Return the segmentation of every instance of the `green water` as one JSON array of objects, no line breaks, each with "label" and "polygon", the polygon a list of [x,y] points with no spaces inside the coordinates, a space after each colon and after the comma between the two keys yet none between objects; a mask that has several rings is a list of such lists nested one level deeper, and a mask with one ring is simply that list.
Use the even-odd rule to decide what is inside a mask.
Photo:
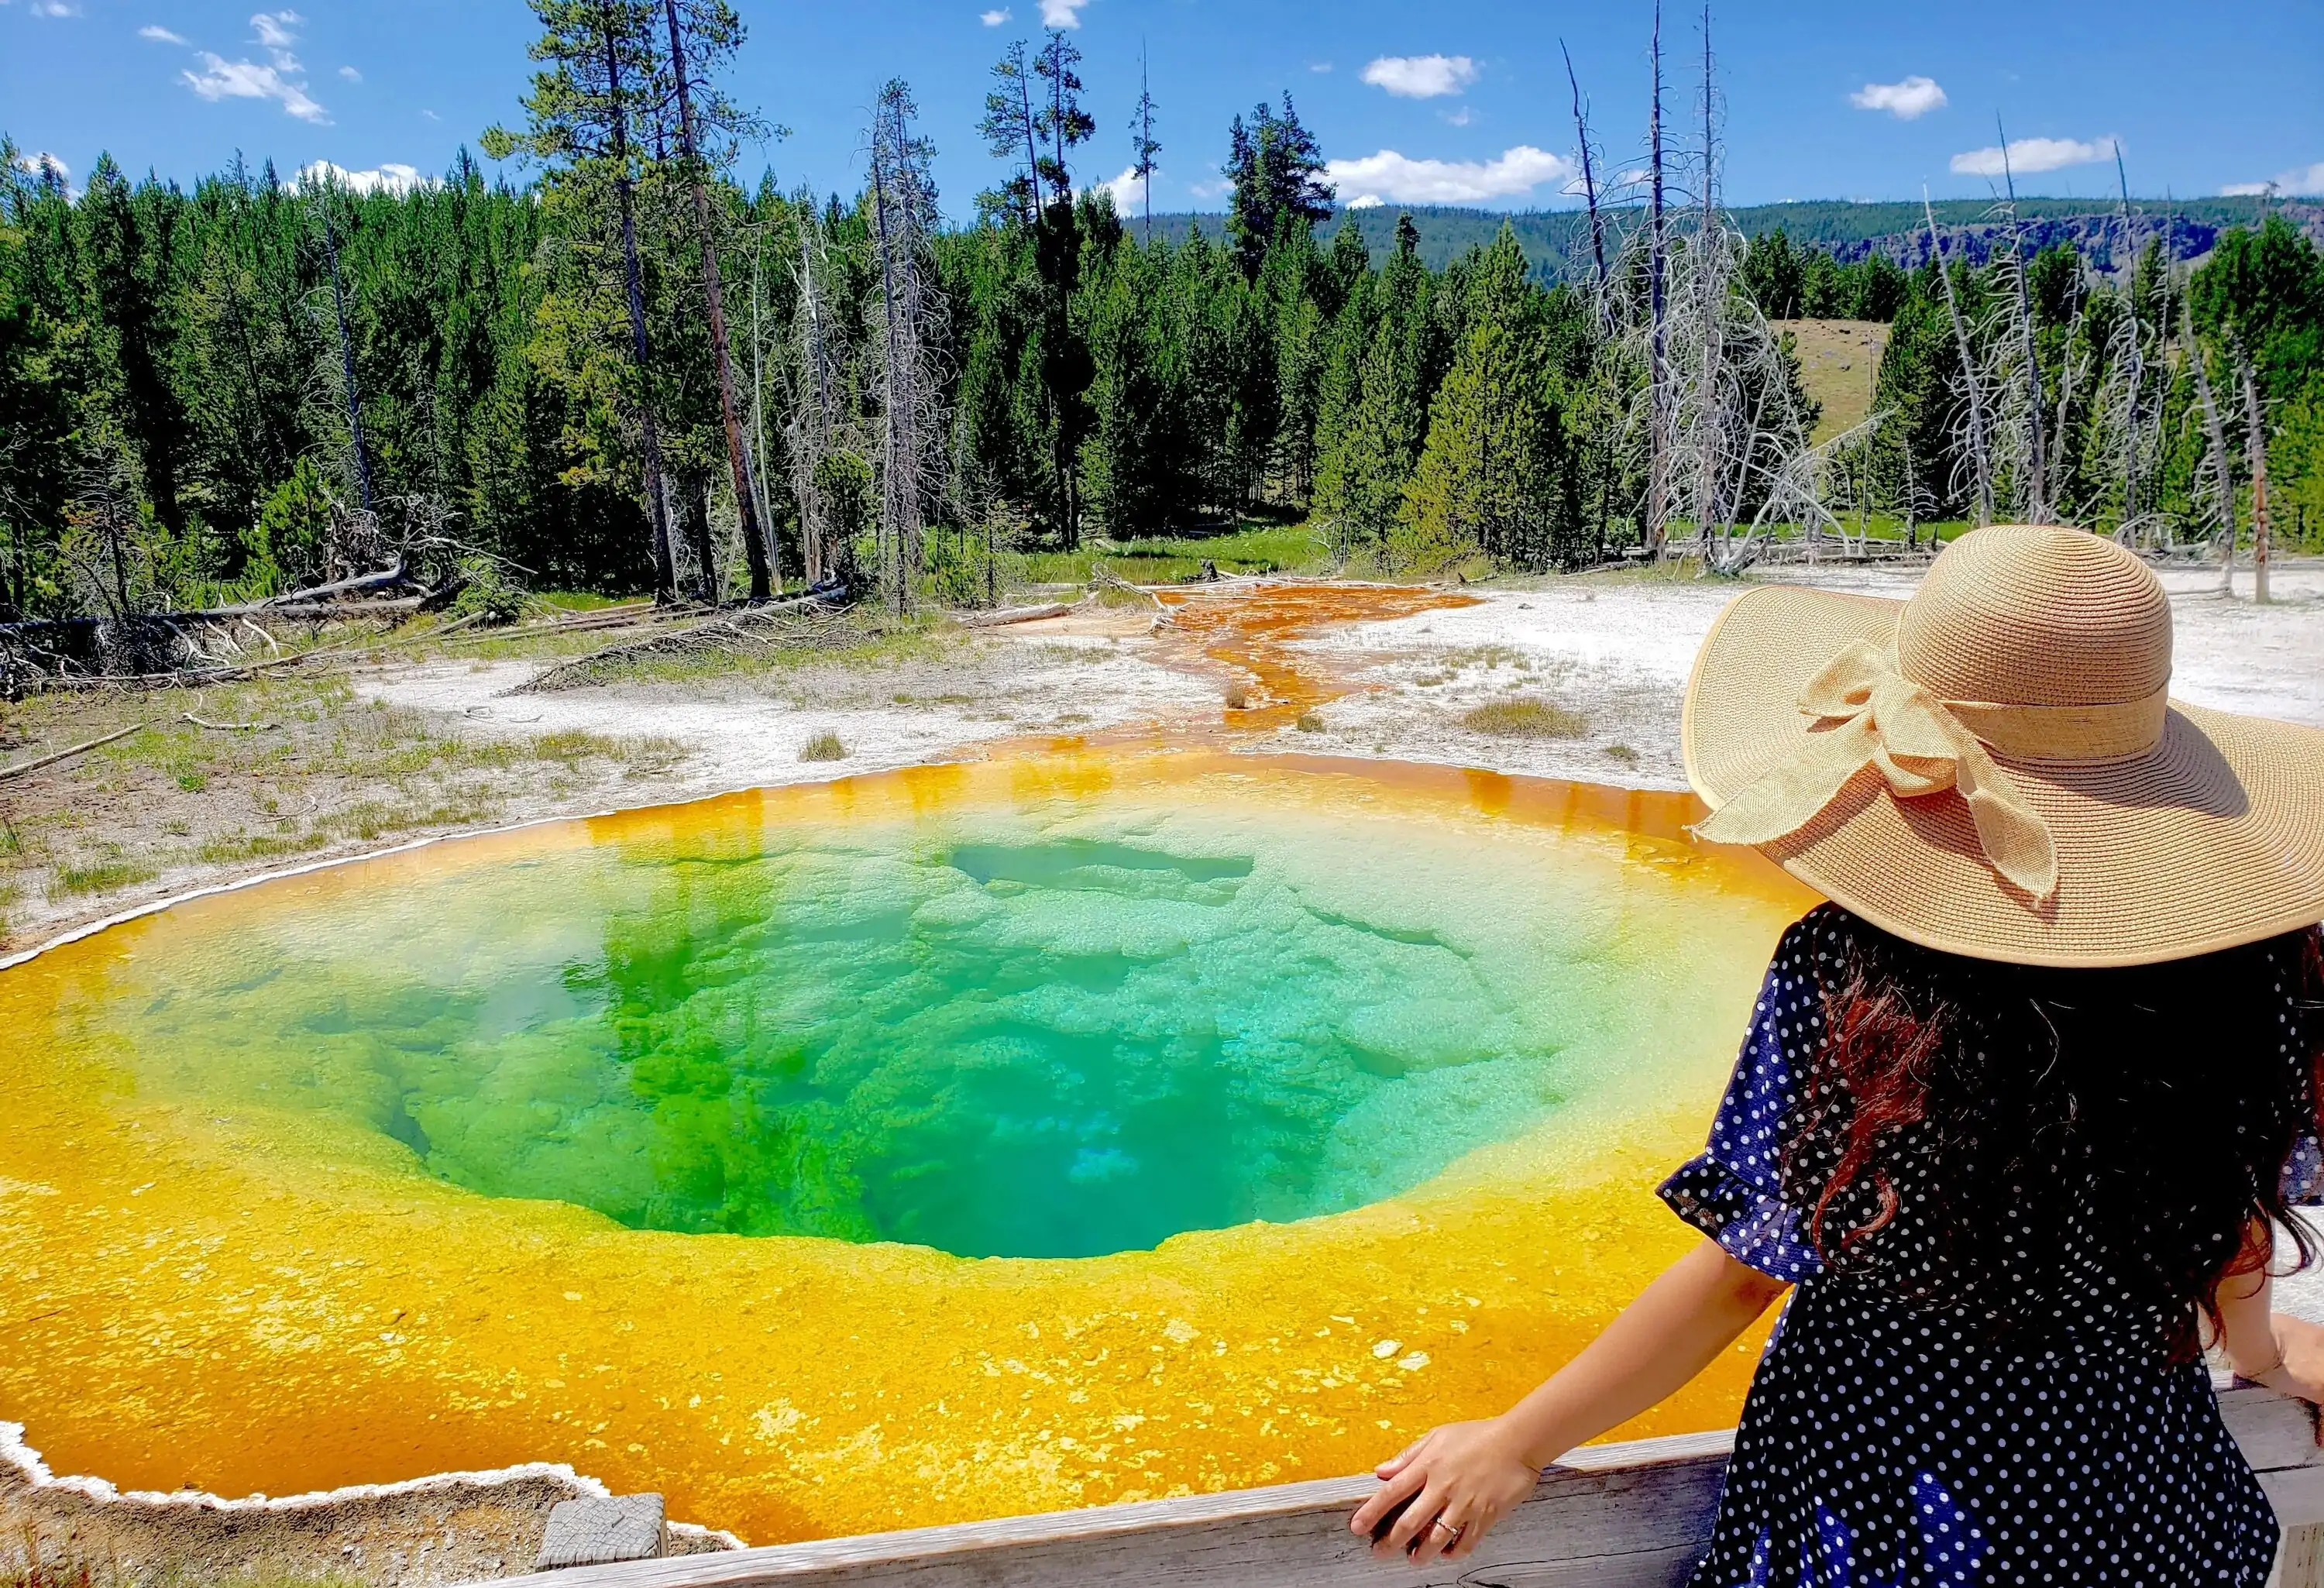
[{"label": "green water", "polygon": [[489,1196],[561,1199],[638,1228],[918,1242],[963,1255],[1077,1256],[1148,1247],[1177,1232],[1344,1211],[1413,1187],[1476,1147],[1517,1137],[1637,1065],[1637,1038],[1688,1000],[1660,967],[1680,919],[1661,880],[1604,855],[1453,829],[1328,819],[1257,806],[1185,809],[1035,808],[868,823],[794,823],[736,842],[671,831],[428,874],[358,896],[287,897],[228,934],[164,924],[79,1013],[150,1094],[290,1120],[305,1152],[391,1137],[426,1174]]}]

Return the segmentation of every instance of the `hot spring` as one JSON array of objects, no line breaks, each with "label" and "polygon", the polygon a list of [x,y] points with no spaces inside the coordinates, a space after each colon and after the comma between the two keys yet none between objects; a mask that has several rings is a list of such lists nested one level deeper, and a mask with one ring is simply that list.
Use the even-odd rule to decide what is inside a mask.
[{"label": "hot spring", "polygon": [[[1650,1190],[1700,1140],[1768,949],[1807,900],[1763,862],[1690,844],[1687,800],[1452,771],[1193,753],[1082,752],[891,773],[452,842],[197,900],[68,945],[0,975],[12,1057],[0,1080],[0,1406],[56,1468],[145,1488],[281,1492],[545,1458],[670,1499],[673,1513],[772,1541],[1360,1471],[1431,1422],[1491,1409],[1569,1354],[1689,1238]],[[1730,1417],[1751,1364],[1748,1343],[1731,1365],[1627,1434],[1711,1426]]]}]

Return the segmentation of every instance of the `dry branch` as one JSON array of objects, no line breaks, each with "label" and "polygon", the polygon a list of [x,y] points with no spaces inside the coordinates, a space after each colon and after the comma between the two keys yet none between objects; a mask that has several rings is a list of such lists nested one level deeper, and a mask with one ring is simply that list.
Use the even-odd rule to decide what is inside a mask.
[{"label": "dry branch", "polygon": [[510,692],[515,694],[549,693],[605,682],[604,675],[639,662],[658,658],[683,658],[733,651],[740,646],[776,649],[823,645],[859,632],[824,596],[811,596],[770,605],[637,640],[620,642],[553,666]]},{"label": "dry branch", "polygon": [[0,768],[0,780],[10,779],[51,766],[134,734],[151,725],[140,723],[42,757]]}]

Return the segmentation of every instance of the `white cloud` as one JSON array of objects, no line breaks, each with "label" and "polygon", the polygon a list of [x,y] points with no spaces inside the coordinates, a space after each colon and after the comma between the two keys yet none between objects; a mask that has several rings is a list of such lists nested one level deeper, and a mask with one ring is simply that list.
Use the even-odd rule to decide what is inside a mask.
[{"label": "white cloud", "polygon": [[1077,28],[1080,24],[1079,13],[1091,0],[1039,0],[1042,21],[1045,27],[1057,29]]},{"label": "white cloud", "polygon": [[1452,162],[1411,159],[1388,149],[1361,159],[1328,161],[1325,173],[1346,196],[1349,208],[1364,207],[1364,200],[1431,204],[1462,204],[1523,196],[1547,182],[1561,182],[1577,169],[1572,161],[1528,145],[1518,145],[1487,162]]},{"label": "white cloud", "polygon": [[1891,84],[1869,83],[1849,96],[1850,103],[1861,109],[1889,112],[1899,120],[1912,120],[1947,105],[1948,99],[1943,88],[1928,76],[1914,74]]},{"label": "white cloud", "polygon": [[2119,140],[2110,135],[2089,141],[2038,137],[2010,141],[2006,145],[2006,164],[2003,147],[1996,145],[1955,154],[1950,158],[1950,168],[1956,174],[1992,177],[2002,177],[2006,170],[2016,174],[2045,172],[2067,167],[2111,161],[2116,155]]},{"label": "white cloud", "polygon": [[1423,98],[1458,94],[1477,78],[1476,67],[1470,57],[1433,54],[1425,56],[1377,58],[1366,66],[1361,75],[1363,82],[1382,88],[1393,96]]},{"label": "white cloud", "polygon": [[188,44],[187,39],[164,27],[153,23],[139,28],[138,36],[145,40],[181,46]]},{"label": "white cloud", "polygon": [[327,161],[317,161],[301,167],[289,187],[331,183],[354,193],[367,194],[383,191],[402,194],[424,184],[425,180],[414,166],[387,162],[374,169],[351,171]]},{"label": "white cloud", "polygon": [[260,65],[245,60],[231,62],[208,51],[196,52],[203,71],[182,71],[182,78],[198,96],[214,103],[229,98],[271,99],[281,103],[287,115],[321,125],[330,121],[325,107],[312,97],[303,78],[303,67],[289,48],[297,39],[295,30],[304,20],[300,13],[286,9],[272,13],[260,12],[250,18],[256,42],[270,54],[270,64]]},{"label": "white cloud", "polygon": [[350,65],[345,65],[337,69],[337,75],[346,81],[358,84],[364,81],[363,74],[355,68]]},{"label": "white cloud", "polygon": [[1329,61],[1311,63],[1308,69],[1312,72],[1318,74],[1327,74],[1333,71],[1334,66]]},{"label": "white cloud", "polygon": [[30,8],[32,16],[60,18],[77,16],[81,14],[79,6],[69,0],[35,0]]},{"label": "white cloud", "polygon": [[1011,12],[1006,8],[997,8],[985,11],[980,14],[979,20],[985,27],[997,27],[1004,24],[1011,19]]},{"label": "white cloud", "polygon": [[1471,124],[1474,118],[1473,109],[1467,106],[1463,106],[1453,111],[1443,113],[1442,118],[1448,124],[1456,127],[1464,127]]},{"label": "white cloud", "polygon": [[1126,169],[1115,178],[1094,184],[1088,191],[1106,191],[1111,193],[1115,209],[1121,215],[1128,216],[1137,211],[1141,205],[1145,196],[1145,182],[1133,167]]},{"label": "white cloud", "polygon": [[2278,194],[2303,196],[2324,194],[2324,160],[2302,168],[2296,168],[2281,172],[2267,181],[2228,184],[2220,189],[2222,196],[2258,196],[2273,190]]},{"label": "white cloud", "polygon": [[251,23],[255,31],[257,42],[270,50],[286,50],[296,41],[295,27],[304,20],[300,14],[287,9],[279,13],[259,13],[251,17]]},{"label": "white cloud", "polygon": [[26,153],[22,152],[14,157],[14,163],[20,170],[36,177],[52,170],[60,180],[69,180],[71,174],[70,168],[59,157],[46,151]]},{"label": "white cloud", "polygon": [[303,83],[293,80],[273,65],[262,66],[247,61],[228,62],[214,53],[203,51],[197,55],[204,69],[199,74],[189,70],[180,73],[185,81],[199,97],[215,103],[227,98],[272,99],[281,103],[287,115],[321,125],[329,119],[325,108],[309,95]]},{"label": "white cloud", "polygon": [[1344,207],[1347,210],[1352,211],[1381,207],[1385,201],[1376,194],[1360,195],[1347,201]]}]

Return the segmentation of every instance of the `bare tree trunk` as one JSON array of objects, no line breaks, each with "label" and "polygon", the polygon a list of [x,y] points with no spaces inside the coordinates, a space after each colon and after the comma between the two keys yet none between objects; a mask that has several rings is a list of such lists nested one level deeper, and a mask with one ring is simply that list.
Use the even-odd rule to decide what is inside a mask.
[{"label": "bare tree trunk", "polygon": [[881,256],[888,398],[883,404],[883,504],[880,560],[883,576],[887,575],[892,553],[894,558],[893,595],[896,609],[900,614],[907,606],[906,581],[900,552],[901,512],[898,498],[900,493],[902,441],[897,400],[900,359],[899,312],[881,153],[876,145],[879,130],[875,125],[875,147],[871,167]]},{"label": "bare tree trunk", "polygon": [[639,383],[638,397],[645,490],[652,531],[658,600],[673,601],[677,596],[675,566],[662,457],[652,396],[651,355],[636,232],[634,182],[630,171],[629,114],[620,60],[615,21],[609,7],[600,6],[599,20],[605,54],[623,261],[625,294],[632,337],[632,352]]},{"label": "bare tree trunk", "polygon": [[1992,522],[1994,507],[1989,449],[1978,374],[1967,327],[1960,310],[1956,288],[1945,259],[1932,206],[1924,188],[1924,212],[1931,235],[1932,254],[1943,286],[1961,368],[1969,419],[1972,461],[1975,474],[1977,523],[1981,527]]},{"label": "bare tree trunk", "polygon": [[2018,322],[2030,390],[2027,411],[2032,480],[2028,516],[2036,523],[2051,522],[2055,517],[2049,487],[2043,405],[2043,383],[2035,337],[2022,226],[2015,211],[2015,198],[2006,134],[1997,115],[1997,120],[2009,203],[2015,266],[2012,274],[2015,282]]},{"label": "bare tree trunk", "polygon": [[2221,592],[2232,596],[2235,549],[2237,535],[2234,478],[2226,443],[2224,429],[2202,352],[2193,335],[2190,310],[2182,299],[2181,312],[2185,350],[2196,379],[2199,401],[2204,417],[2212,465],[2219,493],[2223,524],[2221,563],[2222,570]]},{"label": "bare tree trunk", "polygon": [[2139,316],[2136,273],[2140,251],[2128,195],[2125,164],[2118,142],[2116,150],[2125,243],[2131,262],[2123,274],[2122,290],[2129,321],[2126,378],[2128,384],[2125,448],[2123,510],[2117,533],[2132,539],[2138,514],[2139,471],[2143,444],[2142,421],[2144,357],[2144,336]]},{"label": "bare tree trunk", "polygon": [[715,605],[722,586],[717,569],[710,522],[708,481],[689,479],[686,483],[687,507],[687,529],[699,566],[701,584],[700,592],[703,599]]},{"label": "bare tree trunk", "polygon": [[2249,359],[2239,352],[2238,364],[2245,401],[2246,429],[2246,459],[2252,480],[2253,507],[2255,601],[2262,605],[2270,602],[2271,523],[2268,499],[2267,444],[2264,409],[2258,392],[2255,370]]},{"label": "bare tree trunk", "polygon": [[693,106],[688,63],[676,0],[663,0],[679,115],[680,152],[688,167],[697,229],[707,315],[734,494],[741,520],[741,536],[750,570],[752,601],[768,600],[779,587],[779,575],[770,568],[770,542],[761,527],[740,421],[710,198],[702,167]]},{"label": "bare tree trunk", "polygon": [[1904,473],[1905,494],[1904,507],[1905,535],[1905,548],[1908,553],[1917,549],[1917,488],[1910,436],[1906,434],[1900,444]]},{"label": "bare tree trunk", "polygon": [[342,361],[343,386],[361,504],[366,515],[375,512],[374,485],[363,422],[361,397],[347,319],[346,296],[332,210],[335,190],[327,185],[321,194],[326,246],[331,272],[336,321]]},{"label": "bare tree trunk", "polygon": [[1696,311],[1702,317],[1699,403],[1704,417],[1697,422],[1713,428],[1713,433],[1701,438],[1697,445],[1696,518],[1695,534],[1708,568],[1718,560],[1727,538],[1720,524],[1718,551],[1713,549],[1714,522],[1720,520],[1719,461],[1724,455],[1723,438],[1715,432],[1725,408],[1719,396],[1723,317],[1718,299],[1728,290],[1722,273],[1711,268],[1712,249],[1718,245],[1715,203],[1716,152],[1714,125],[1714,88],[1708,0],[1702,10],[1702,126],[1701,214],[1696,246],[1702,256],[1695,263],[1696,285],[1701,300]]},{"label": "bare tree trunk", "polygon": [[767,449],[765,411],[764,334],[762,310],[763,236],[753,254],[752,290],[752,337],[753,392],[752,414],[756,466],[752,473],[761,522],[765,527],[773,567],[773,580],[778,592],[782,585],[779,545],[766,475]]},{"label": "bare tree trunk", "polygon": [[1666,533],[1669,455],[1671,448],[1668,382],[1665,356],[1665,171],[1662,115],[1663,83],[1660,44],[1661,4],[1655,0],[1651,46],[1652,89],[1650,125],[1649,300],[1650,330],[1649,370],[1651,435],[1646,539],[1650,556],[1660,556]]},{"label": "bare tree trunk", "polygon": [[1561,38],[1561,47],[1569,77],[1595,269],[1601,314],[1609,284],[1609,273],[1604,245],[1604,231],[1594,174],[1594,162],[1586,115],[1570,54]]}]

